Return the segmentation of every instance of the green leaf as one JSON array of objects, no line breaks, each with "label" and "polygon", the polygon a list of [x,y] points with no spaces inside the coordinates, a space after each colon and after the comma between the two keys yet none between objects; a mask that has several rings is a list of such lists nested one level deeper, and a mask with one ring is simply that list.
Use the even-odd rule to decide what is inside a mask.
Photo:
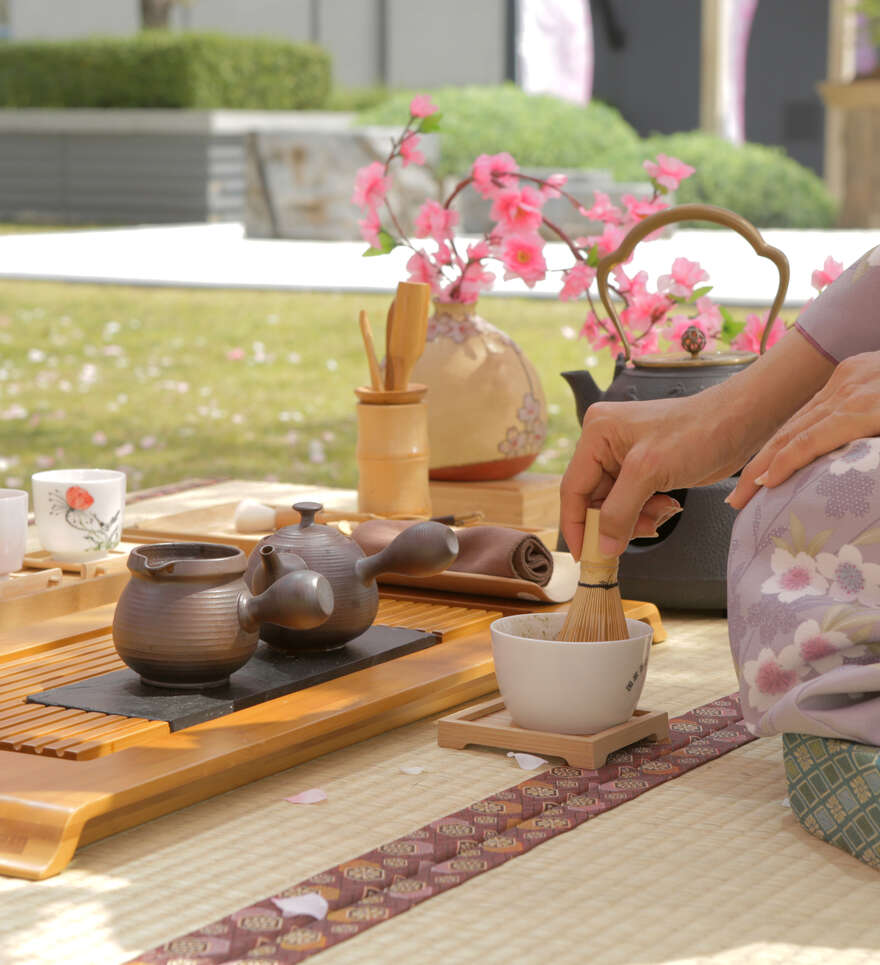
[{"label": "green leaf", "polygon": [[696,301],[697,299],[706,295],[711,291],[713,287],[712,285],[708,285],[696,289],[692,292],[691,299],[692,301]]},{"label": "green leaf", "polygon": [[421,119],[419,129],[421,133],[431,133],[438,130],[441,126],[442,113],[437,112]]},{"label": "green leaf", "polygon": [[729,321],[725,320],[722,326],[721,335],[727,341],[731,341],[746,327],[744,322]]},{"label": "green leaf", "polygon": [[806,551],[809,555],[814,556],[823,548],[825,544],[832,534],[832,529],[827,529],[817,534],[810,543]]},{"label": "green leaf", "polygon": [[601,259],[598,250],[598,246],[594,245],[588,252],[587,257],[587,264],[592,267],[596,267]]},{"label": "green leaf", "polygon": [[368,248],[364,253],[363,257],[369,257],[386,254],[393,250],[399,243],[384,229],[380,229],[378,236],[381,245],[379,248],[373,247]]},{"label": "green leaf", "polygon": [[790,530],[792,538],[792,542],[796,552],[806,551],[807,544],[805,529],[803,524],[792,510],[790,514]]}]

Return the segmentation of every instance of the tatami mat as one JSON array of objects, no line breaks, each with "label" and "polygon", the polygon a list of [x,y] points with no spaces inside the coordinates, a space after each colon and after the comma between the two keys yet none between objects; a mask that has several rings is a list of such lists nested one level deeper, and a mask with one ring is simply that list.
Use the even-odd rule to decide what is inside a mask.
[{"label": "tatami mat", "polygon": [[[550,841],[520,857],[322,954],[317,963],[494,963],[554,961],[564,963],[754,962],[851,963],[880,961],[880,876],[853,858],[805,834],[782,803],[785,793],[780,740],[756,741]],[[423,721],[327,756],[82,849],[63,874],[40,883],[0,878],[0,961],[7,965],[66,962],[72,965],[111,965],[200,926],[526,777],[502,751],[438,749],[432,722]],[[723,620],[666,617],[669,640],[654,649],[642,705],[679,713],[736,689]],[[282,798],[313,786],[325,789],[329,800],[313,806],[292,806]],[[426,768],[416,777],[399,772],[407,764]]]}]

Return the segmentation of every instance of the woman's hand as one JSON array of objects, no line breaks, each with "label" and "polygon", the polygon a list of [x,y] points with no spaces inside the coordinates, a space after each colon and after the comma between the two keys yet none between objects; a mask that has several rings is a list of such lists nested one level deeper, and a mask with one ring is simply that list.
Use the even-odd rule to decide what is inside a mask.
[{"label": "woman's hand", "polygon": [[770,488],[780,485],[796,471],[819,457],[861,437],[880,435],[880,352],[871,352],[852,356],[839,363],[824,386],[777,431],[747,465],[728,501],[736,509],[742,509],[762,485]]},{"label": "woman's hand", "polygon": [[[790,331],[762,357],[732,377],[694,396],[649,401],[597,403],[589,407],[578,444],[561,486],[561,527],[566,544],[575,556],[579,556],[587,507],[601,505],[600,548],[608,555],[621,555],[631,537],[649,536],[679,508],[674,499],[659,494],[668,490],[708,484],[732,475],[794,414],[812,398],[830,377],[835,365],[796,330]],[[763,470],[759,469],[736,488],[741,506],[756,490],[753,478]],[[880,433],[880,405],[874,403],[876,430]],[[871,379],[880,376],[880,357],[873,364]],[[862,369],[854,382],[868,379]],[[845,363],[837,369],[847,371],[855,367]],[[856,435],[873,434],[860,428]]]},{"label": "woman's hand", "polygon": [[706,421],[704,405],[693,397],[648,401],[597,403],[589,407],[576,450],[561,483],[561,529],[572,554],[578,555],[582,541],[586,508],[601,505],[600,547],[606,555],[620,555],[631,538],[654,535],[660,525],[681,509],[677,501],[661,491],[709,482],[725,477],[723,433]]}]

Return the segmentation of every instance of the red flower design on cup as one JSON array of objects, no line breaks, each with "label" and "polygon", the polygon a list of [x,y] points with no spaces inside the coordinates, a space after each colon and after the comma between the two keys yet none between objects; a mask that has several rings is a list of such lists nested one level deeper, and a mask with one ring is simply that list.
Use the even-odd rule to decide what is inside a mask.
[{"label": "red flower design on cup", "polygon": [[94,499],[88,491],[78,486],[71,486],[66,490],[65,499],[69,507],[76,510],[85,510],[92,506]]}]

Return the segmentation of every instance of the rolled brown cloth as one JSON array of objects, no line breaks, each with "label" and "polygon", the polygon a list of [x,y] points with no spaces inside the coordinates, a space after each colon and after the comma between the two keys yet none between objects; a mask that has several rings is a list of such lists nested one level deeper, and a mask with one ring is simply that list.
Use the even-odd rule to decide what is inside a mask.
[{"label": "rolled brown cloth", "polygon": [[[460,548],[457,560],[449,567],[450,571],[485,574],[494,576],[526,580],[545,587],[553,574],[553,556],[541,540],[535,536],[502,526],[478,525],[478,526],[455,528]],[[402,530],[414,525],[416,521],[375,519],[363,522],[354,529],[352,536],[368,556],[386,547]]]}]

